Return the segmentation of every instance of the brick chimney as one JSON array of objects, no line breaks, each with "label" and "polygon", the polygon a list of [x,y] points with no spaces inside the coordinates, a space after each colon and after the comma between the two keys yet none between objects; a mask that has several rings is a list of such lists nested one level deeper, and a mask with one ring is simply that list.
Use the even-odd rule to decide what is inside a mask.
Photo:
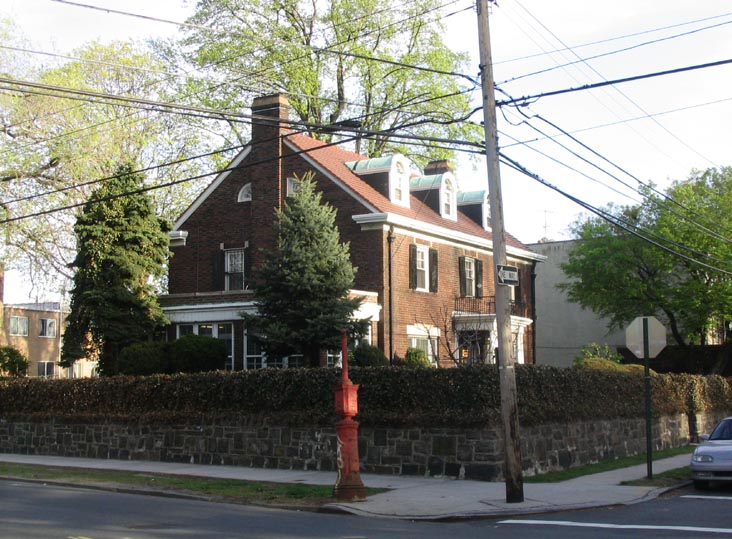
[{"label": "brick chimney", "polygon": [[289,102],[286,96],[282,94],[271,95],[255,98],[252,105],[252,142],[264,142],[278,136],[280,129],[288,127],[287,120],[289,120]]},{"label": "brick chimney", "polygon": [[436,160],[428,163],[425,167],[423,172],[425,176],[436,175],[442,174],[448,172],[454,172],[454,166],[450,161],[446,160]]}]

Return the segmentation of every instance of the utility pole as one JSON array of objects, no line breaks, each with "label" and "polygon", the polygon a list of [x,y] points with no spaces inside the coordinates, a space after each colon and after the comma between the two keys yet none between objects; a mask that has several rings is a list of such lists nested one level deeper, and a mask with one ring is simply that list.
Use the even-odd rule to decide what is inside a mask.
[{"label": "utility pole", "polygon": [[485,145],[488,179],[494,264],[495,295],[498,348],[497,360],[499,371],[501,402],[501,415],[504,433],[504,471],[506,487],[506,501],[511,504],[524,501],[517,399],[513,351],[511,344],[511,319],[509,290],[508,285],[499,283],[498,267],[506,265],[506,249],[497,140],[496,113],[488,18],[488,0],[477,0],[481,77],[484,119]]}]

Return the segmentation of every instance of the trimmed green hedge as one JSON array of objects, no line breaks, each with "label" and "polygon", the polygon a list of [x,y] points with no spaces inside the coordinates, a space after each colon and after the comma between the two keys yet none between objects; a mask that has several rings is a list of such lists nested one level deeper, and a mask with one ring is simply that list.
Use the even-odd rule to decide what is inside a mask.
[{"label": "trimmed green hedge", "polygon": [[[222,372],[137,377],[121,376],[73,380],[9,379],[0,381],[0,418],[35,417],[74,418],[163,421],[224,417],[232,418],[263,417],[275,422],[308,425],[331,425],[334,420],[334,387],[340,380],[340,370],[324,369],[268,369],[230,373]],[[474,426],[498,424],[500,415],[499,370],[493,366],[448,369],[354,368],[350,370],[351,380],[359,386],[359,419],[365,426]],[[551,367],[516,365],[520,421],[522,425],[612,418],[643,417],[644,381],[642,374],[595,370],[561,369]],[[716,410],[732,411],[732,379],[717,376],[679,375],[653,375],[654,413],[659,414]]]}]

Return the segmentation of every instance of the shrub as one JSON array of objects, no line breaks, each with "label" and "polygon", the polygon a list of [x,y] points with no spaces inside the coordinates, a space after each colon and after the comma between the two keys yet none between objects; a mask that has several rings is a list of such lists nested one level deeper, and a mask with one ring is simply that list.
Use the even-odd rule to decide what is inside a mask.
[{"label": "shrub", "polygon": [[118,358],[118,370],[119,374],[128,375],[146,375],[168,373],[170,370],[170,360],[169,343],[165,342],[142,342],[129,345],[121,351]]},{"label": "shrub", "polygon": [[385,355],[378,347],[368,344],[361,344],[354,349],[349,358],[349,362],[354,366],[359,367],[389,366],[389,360]]},{"label": "shrub", "polygon": [[13,377],[18,377],[25,376],[29,365],[28,359],[17,349],[11,346],[0,347],[0,372],[4,372]]},{"label": "shrub", "polygon": [[618,364],[622,364],[623,356],[612,349],[609,345],[605,344],[601,345],[593,342],[583,346],[579,355],[575,357],[575,365],[589,359],[601,359],[610,361]]},{"label": "shrub", "polygon": [[212,337],[189,334],[169,344],[169,373],[179,372],[184,373],[203,372],[224,369],[228,355],[227,345],[221,340]]},{"label": "shrub", "polygon": [[426,354],[424,350],[417,348],[409,347],[406,351],[405,356],[401,363],[404,367],[411,368],[429,368],[433,366]]}]

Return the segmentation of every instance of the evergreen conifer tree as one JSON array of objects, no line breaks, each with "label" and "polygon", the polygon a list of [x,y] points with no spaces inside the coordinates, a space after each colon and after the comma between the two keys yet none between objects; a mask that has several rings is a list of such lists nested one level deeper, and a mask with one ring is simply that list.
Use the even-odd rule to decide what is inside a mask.
[{"label": "evergreen conifer tree", "polygon": [[105,375],[115,374],[117,354],[127,345],[149,339],[157,326],[168,323],[157,301],[152,279],[163,277],[169,251],[168,224],[156,216],[151,200],[141,189],[144,178],[129,165],[123,165],[118,168],[114,177],[106,182],[91,195],[74,227],[78,250],[76,257],[71,266],[76,270],[71,295],[71,311],[67,321],[62,354],[62,365],[69,366],[78,359],[98,354],[99,372]]},{"label": "evergreen conifer tree", "polygon": [[330,206],[321,204],[321,194],[316,192],[311,174],[300,180],[298,191],[286,201],[282,210],[276,210],[278,241],[278,250],[264,253],[264,261],[254,286],[258,311],[257,315],[244,315],[249,332],[257,333],[262,339],[262,346],[270,357],[275,358],[302,353],[308,366],[318,366],[320,350],[339,349],[342,328],[346,328],[351,337],[357,338],[365,333],[368,321],[356,321],[351,317],[361,304],[361,298],[349,298],[349,292],[353,285],[356,270],[350,261],[349,244],[340,242],[339,231],[335,224],[336,210]]}]

